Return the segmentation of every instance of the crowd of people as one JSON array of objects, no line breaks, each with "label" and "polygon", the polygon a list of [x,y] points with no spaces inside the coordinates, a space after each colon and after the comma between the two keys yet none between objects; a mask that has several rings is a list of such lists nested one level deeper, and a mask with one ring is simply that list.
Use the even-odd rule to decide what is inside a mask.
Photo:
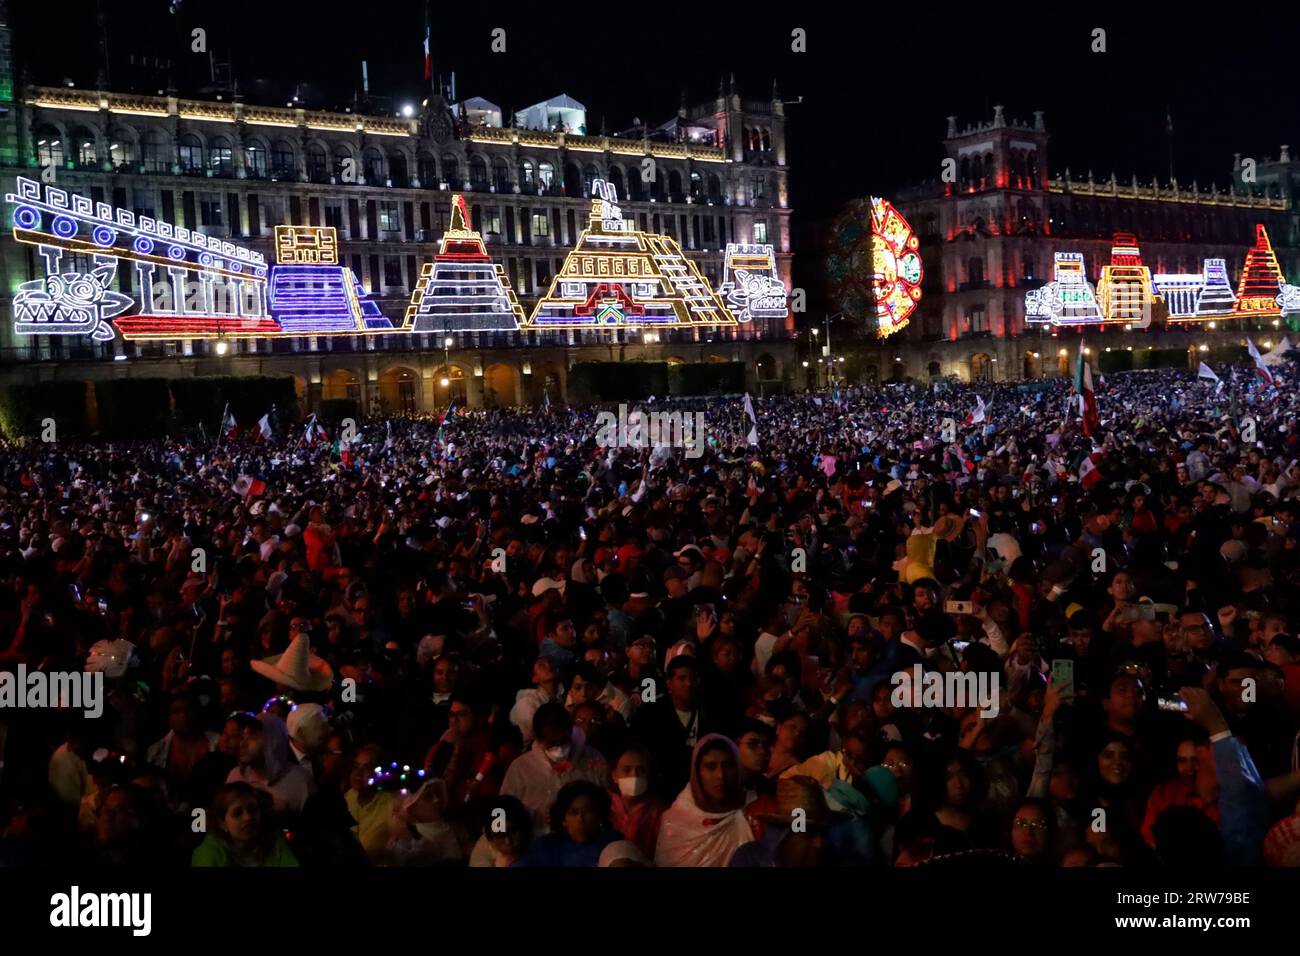
[{"label": "crowd of people", "polygon": [[[462,411],[445,417],[365,422],[349,444],[307,443],[300,428],[264,440],[15,444],[0,453],[0,671],[102,672],[106,698],[99,718],[69,707],[0,711],[0,861],[177,866],[933,866],[956,860],[1041,866],[1300,865],[1300,492],[1297,366],[1284,364],[1271,385],[1244,375],[1222,390],[1179,370],[1115,374],[1097,388],[1098,427],[1079,418],[1070,383],[891,385],[756,399],[753,424],[738,399],[656,401],[652,409],[703,409],[708,437],[703,450],[597,446],[596,407]],[[969,700],[918,701],[898,676],[932,671],[977,675],[997,691],[991,709]]]}]

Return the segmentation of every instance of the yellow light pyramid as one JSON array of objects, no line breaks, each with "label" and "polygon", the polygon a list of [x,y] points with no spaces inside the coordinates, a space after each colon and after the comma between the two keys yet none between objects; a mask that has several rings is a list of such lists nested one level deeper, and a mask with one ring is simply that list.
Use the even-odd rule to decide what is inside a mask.
[{"label": "yellow light pyramid", "polygon": [[537,303],[525,328],[703,327],[736,326],[738,321],[693,262],[685,257],[676,241],[666,236],[640,231],[623,218],[614,185],[596,179],[589,222],[546,293]]}]

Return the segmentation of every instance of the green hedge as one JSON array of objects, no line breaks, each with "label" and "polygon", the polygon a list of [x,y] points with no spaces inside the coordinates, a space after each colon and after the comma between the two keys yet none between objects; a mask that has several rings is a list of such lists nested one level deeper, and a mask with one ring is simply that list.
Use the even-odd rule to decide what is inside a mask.
[{"label": "green hedge", "polygon": [[628,401],[669,394],[669,366],[663,362],[588,362],[575,364],[569,371],[568,383],[570,400],[576,402],[603,401]]},{"label": "green hedge", "polygon": [[669,388],[671,395],[691,395],[733,394],[745,391],[745,362],[706,362],[672,365],[669,370]]},{"label": "green hedge", "polygon": [[94,382],[95,399],[98,415],[98,434],[103,437],[115,439],[150,438],[165,434],[169,431],[172,417],[168,379],[160,378],[123,378]]},{"label": "green hedge", "polygon": [[292,377],[256,377],[215,376],[170,380],[176,425],[182,429],[198,427],[200,423],[209,430],[217,427],[227,403],[240,426],[250,427],[274,405],[278,424],[282,426],[299,418],[298,401]]},{"label": "green hedge", "polygon": [[336,424],[347,418],[352,418],[357,421],[361,421],[360,400],[347,398],[324,399],[319,403],[318,420],[324,424]]},{"label": "green hedge", "polygon": [[87,432],[87,389],[85,381],[57,380],[28,384],[15,384],[0,389],[0,431],[6,439],[16,439],[26,437],[39,438],[42,430],[42,420],[52,417],[56,424],[56,436],[79,437]]}]

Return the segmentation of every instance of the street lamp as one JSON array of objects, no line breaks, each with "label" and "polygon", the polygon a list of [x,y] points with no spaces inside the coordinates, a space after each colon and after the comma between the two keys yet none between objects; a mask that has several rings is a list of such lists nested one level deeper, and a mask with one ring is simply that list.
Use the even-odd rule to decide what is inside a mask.
[{"label": "street lamp", "polygon": [[226,355],[229,349],[229,346],[227,342],[223,340],[219,340],[216,344],[215,349],[217,355],[222,356]]}]

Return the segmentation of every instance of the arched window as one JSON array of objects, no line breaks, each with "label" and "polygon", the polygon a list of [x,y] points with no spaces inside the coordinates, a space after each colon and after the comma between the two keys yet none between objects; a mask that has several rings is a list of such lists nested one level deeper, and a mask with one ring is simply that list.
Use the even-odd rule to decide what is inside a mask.
[{"label": "arched window", "polygon": [[406,155],[400,152],[394,151],[388,155],[388,163],[389,177],[394,187],[404,188],[410,185]]},{"label": "arched window", "polygon": [[333,147],[333,176],[336,181],[342,183],[355,183],[358,178],[357,162],[347,145],[340,144]]},{"label": "arched window", "polygon": [[555,168],[550,162],[540,162],[538,169],[538,181],[544,188],[549,190],[554,185],[555,175]]},{"label": "arched window", "polygon": [[245,147],[245,173],[247,178],[264,179],[268,174],[268,160],[265,146],[257,142],[250,142]]},{"label": "arched window", "polygon": [[615,190],[620,199],[627,198],[622,170],[618,167],[611,167],[608,174],[608,180]]},{"label": "arched window", "polygon": [[710,202],[718,203],[722,202],[722,191],[720,178],[715,174],[710,174],[708,181],[708,198]]},{"label": "arched window", "polygon": [[762,150],[766,152],[771,150],[771,141],[770,130],[763,128],[761,136],[761,142]]},{"label": "arched window", "polygon": [[525,159],[520,162],[519,179],[521,189],[525,189],[531,191],[537,187],[536,168],[531,160]]},{"label": "arched window", "polygon": [[387,180],[382,154],[376,149],[372,147],[366,149],[363,154],[365,180],[367,185],[384,185]]},{"label": "arched window", "polygon": [[492,159],[492,179],[495,190],[499,193],[510,193],[513,187],[510,179],[509,168],[505,159],[499,156]]},{"label": "arched window", "polygon": [[760,132],[756,127],[750,131],[750,149],[755,152],[761,150],[761,137]]},{"label": "arched window", "polygon": [[1025,173],[1024,177],[1025,183],[1024,188],[1029,189],[1033,189],[1037,188],[1037,159],[1035,150],[1031,150],[1026,154],[1025,161]]},{"label": "arched window", "polygon": [[183,134],[178,141],[178,159],[182,174],[194,175],[202,173],[204,169],[203,148],[198,137],[193,134]]},{"label": "arched window", "polygon": [[470,182],[472,188],[484,190],[488,189],[488,169],[486,161],[480,156],[477,155],[470,158],[469,164]]},{"label": "arched window", "polygon": [[56,128],[49,126],[42,126],[37,131],[37,157],[38,165],[60,168],[64,165],[65,150],[61,135]]},{"label": "arched window", "polygon": [[964,186],[968,186],[972,185],[972,171],[970,161],[968,157],[964,157],[960,159],[959,167],[960,171],[960,181]]},{"label": "arched window", "polygon": [[566,194],[571,197],[580,197],[584,195],[582,173],[578,166],[572,162],[565,165],[564,174],[564,185]]},{"label": "arched window", "polygon": [[641,168],[638,161],[638,164],[629,169],[626,181],[626,198],[632,201],[643,201],[646,197],[646,184],[643,180]]},{"label": "arched window", "polygon": [[971,382],[987,382],[992,380],[992,368],[991,357],[985,353],[979,353],[971,357]]},{"label": "arched window", "polygon": [[669,174],[668,187],[670,201],[679,202],[684,200],[682,177],[680,171],[673,169]]},{"label": "arched window", "polygon": [[170,172],[172,161],[166,135],[161,130],[151,129],[144,134],[142,142],[142,148],[141,161],[144,172]]},{"label": "arched window", "polygon": [[94,134],[90,130],[83,128],[77,128],[71,134],[71,145],[72,153],[76,158],[76,165],[82,169],[94,168],[96,164],[96,147]]},{"label": "arched window", "polygon": [[593,189],[593,184],[596,179],[600,178],[600,174],[596,167],[591,164],[587,164],[583,170],[583,196],[591,196]]},{"label": "arched window", "polygon": [[128,134],[123,130],[115,130],[111,138],[112,140],[109,146],[109,159],[116,170],[139,161],[136,152]]},{"label": "arched window", "polygon": [[[270,176],[278,180],[295,180],[298,174],[297,167],[296,154],[293,146],[287,140],[278,140],[272,143],[269,161]],[[320,144],[314,143],[307,146],[305,156],[308,178],[314,182],[327,182],[329,177],[329,169],[325,150]]]},{"label": "arched window", "polygon": [[234,174],[233,151],[230,141],[223,137],[217,137],[212,140],[208,150],[209,166],[214,177],[228,177]]},{"label": "arched window", "polygon": [[692,171],[689,177],[691,198],[696,201],[702,201],[704,194],[703,179],[699,172]]},{"label": "arched window", "polygon": [[451,189],[458,189],[462,188],[462,181],[460,177],[458,159],[453,155],[444,155],[441,162],[442,168],[443,180],[448,184]]},{"label": "arched window", "polygon": [[436,188],[438,181],[435,157],[428,154],[421,154],[417,160],[418,175],[422,188]]}]

